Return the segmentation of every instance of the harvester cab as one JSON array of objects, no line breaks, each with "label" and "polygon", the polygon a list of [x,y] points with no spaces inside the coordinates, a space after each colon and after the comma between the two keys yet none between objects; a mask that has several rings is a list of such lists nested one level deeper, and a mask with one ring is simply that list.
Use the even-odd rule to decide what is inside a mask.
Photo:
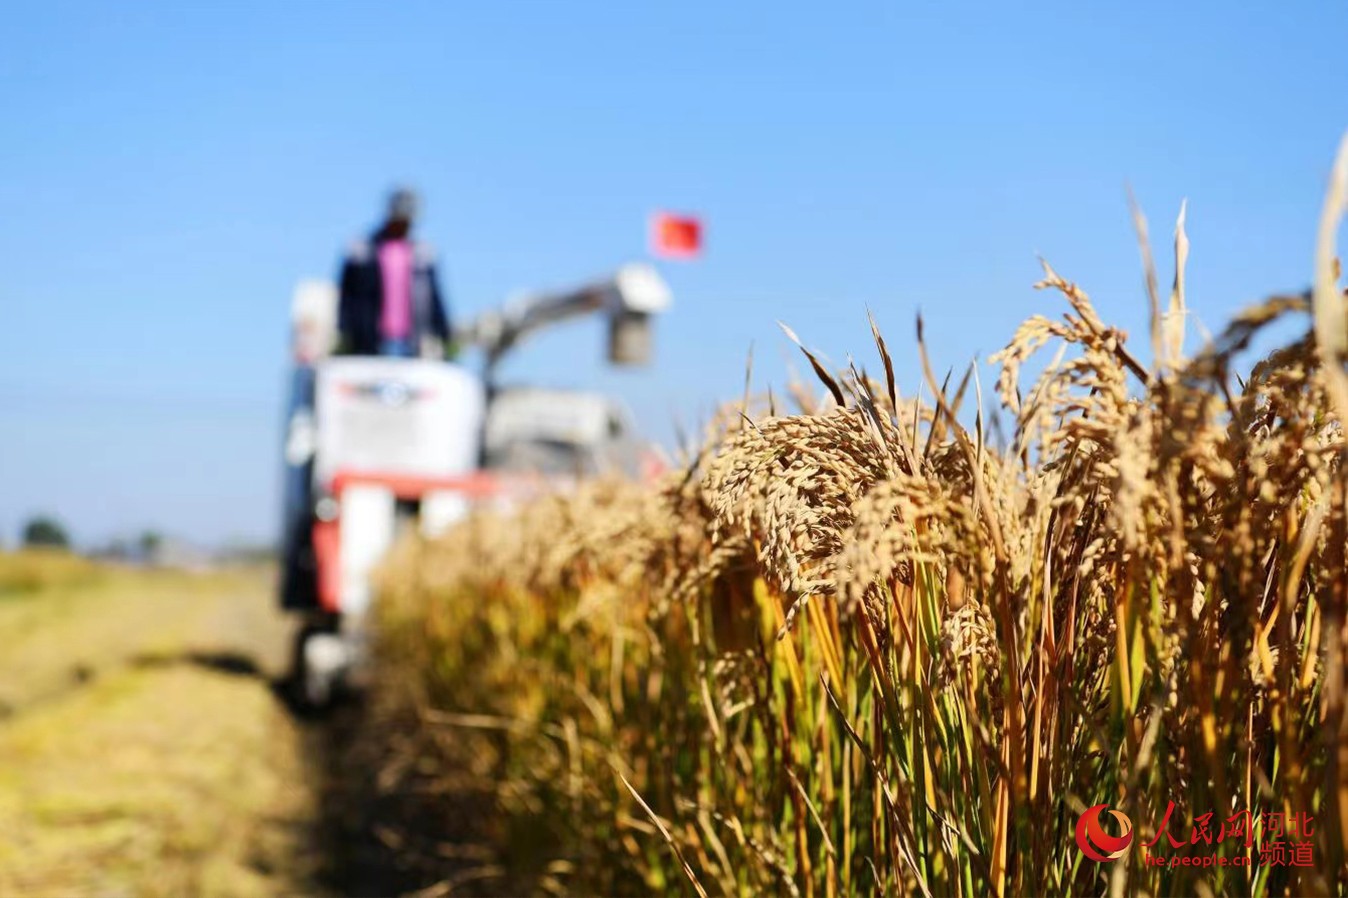
[{"label": "harvester cab", "polygon": [[545,481],[581,476],[614,467],[632,470],[636,451],[626,411],[604,396],[540,388],[499,388],[494,375],[499,361],[533,332],[579,317],[601,314],[609,325],[609,360],[616,364],[644,364],[651,356],[651,318],[670,305],[669,289],[649,265],[628,265],[610,278],[567,291],[526,296],[480,316],[452,336],[459,345],[483,351],[483,373],[442,360],[334,355],[337,294],[332,283],[305,280],[296,289],[292,312],[294,363],[284,446],[284,510],[280,596],[282,607],[300,616],[293,654],[293,678],[303,702],[325,705],[337,685],[357,681],[363,669],[365,617],[374,599],[372,573],[403,528],[417,526],[425,536],[438,534],[463,517],[477,501],[506,501]]}]

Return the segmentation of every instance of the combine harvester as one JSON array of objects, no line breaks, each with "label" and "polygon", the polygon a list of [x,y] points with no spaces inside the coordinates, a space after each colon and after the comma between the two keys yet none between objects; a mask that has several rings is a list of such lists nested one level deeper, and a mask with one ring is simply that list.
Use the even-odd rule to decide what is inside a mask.
[{"label": "combine harvester", "polygon": [[300,699],[313,707],[327,704],[337,686],[358,680],[363,669],[365,617],[374,599],[370,576],[404,525],[433,537],[464,516],[476,501],[507,501],[538,490],[539,485],[614,469],[634,472],[643,459],[624,408],[600,395],[539,388],[499,388],[494,380],[499,362],[529,336],[551,326],[593,314],[608,319],[608,361],[621,365],[645,365],[651,356],[653,316],[669,308],[671,292],[652,267],[633,263],[606,280],[566,292],[523,297],[482,315],[452,335],[458,345],[482,350],[486,362],[480,375],[459,364],[437,360],[335,355],[337,293],[331,282],[305,281],[297,287],[292,312],[294,366],[285,441],[283,560],[280,588],[281,607],[300,616],[292,668]]}]

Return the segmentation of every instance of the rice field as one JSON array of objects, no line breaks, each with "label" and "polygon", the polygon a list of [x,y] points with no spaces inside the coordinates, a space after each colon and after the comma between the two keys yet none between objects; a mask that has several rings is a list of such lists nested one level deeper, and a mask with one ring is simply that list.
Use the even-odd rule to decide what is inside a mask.
[{"label": "rice field", "polygon": [[[833,371],[806,350],[820,386],[792,389],[790,399],[744,396],[710,426],[701,449],[657,484],[602,481],[504,513],[480,513],[438,541],[403,544],[385,571],[379,634],[380,787],[476,809],[456,845],[427,850],[420,862],[443,882],[430,893],[897,895],[1310,895],[1348,892],[1348,714],[1346,710],[1348,474],[1344,467],[1348,337],[1334,245],[1348,173],[1342,153],[1325,206],[1313,288],[1247,308],[1197,354],[1185,355],[1184,217],[1176,226],[1170,291],[1159,288],[1143,220],[1137,216],[1152,310],[1149,362],[1097,313],[1085,290],[1044,264],[1048,314],[1025,321],[998,355],[998,382],[938,377],[921,344],[893,351],[872,321],[874,370]],[[1250,366],[1237,358],[1263,328],[1290,319],[1305,333]],[[993,407],[1008,429],[994,442],[984,416]],[[1086,855],[1082,834],[1100,851],[1122,855],[1102,862]],[[917,368],[921,383],[900,391],[900,375]],[[1091,827],[1082,814],[1100,804],[1108,811]]]},{"label": "rice field", "polygon": [[326,857],[315,830],[323,771],[313,769],[316,752],[269,688],[268,677],[284,669],[288,634],[271,596],[272,571],[265,568],[230,568],[198,573],[102,564],[57,551],[0,552],[0,845],[0,896],[107,896],[233,898],[333,894],[319,878]]}]

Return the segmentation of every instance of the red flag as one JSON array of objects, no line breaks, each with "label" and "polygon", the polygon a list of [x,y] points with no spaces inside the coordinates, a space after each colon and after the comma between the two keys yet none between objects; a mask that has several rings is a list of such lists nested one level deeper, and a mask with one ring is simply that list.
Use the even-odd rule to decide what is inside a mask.
[{"label": "red flag", "polygon": [[651,218],[651,252],[658,257],[672,259],[693,259],[700,256],[702,248],[702,222],[698,217],[657,211]]}]

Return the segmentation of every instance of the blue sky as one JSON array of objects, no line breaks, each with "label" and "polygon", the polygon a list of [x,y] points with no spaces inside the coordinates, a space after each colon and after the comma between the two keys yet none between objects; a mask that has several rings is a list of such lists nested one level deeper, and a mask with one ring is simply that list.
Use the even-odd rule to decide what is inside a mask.
[{"label": "blue sky", "polygon": [[440,249],[457,313],[489,307],[517,289],[571,283],[643,256],[646,214],[656,206],[699,212],[707,222],[709,251],[699,263],[663,265],[677,304],[658,326],[658,364],[639,373],[604,368],[598,322],[581,323],[531,343],[509,367],[513,379],[608,390],[626,399],[649,434],[668,440],[675,415],[691,425],[740,390],[746,350],[754,342],[759,385],[784,382],[786,345],[774,323],[779,317],[835,361],[872,358],[864,312],[871,306],[886,330],[909,392],[919,377],[911,340],[914,313],[922,309],[933,355],[943,368],[996,351],[1028,313],[1058,311],[1058,299],[1032,291],[1039,253],[1094,295],[1104,316],[1145,341],[1145,298],[1123,190],[1130,183],[1151,219],[1163,280],[1169,280],[1168,235],[1181,198],[1189,198],[1190,306],[1210,330],[1263,293],[1307,284],[1315,223],[1332,152],[1348,120],[1348,71],[1342,53],[1348,8],[1340,4],[888,4],[544,3],[27,4],[8,10],[0,38],[0,310],[0,532],[8,541],[32,511],[57,513],[85,543],[150,525],[202,541],[267,538],[274,532],[288,297],[296,278],[333,273],[341,245],[370,226],[386,188],[397,181],[418,185],[427,203],[422,233]]}]

